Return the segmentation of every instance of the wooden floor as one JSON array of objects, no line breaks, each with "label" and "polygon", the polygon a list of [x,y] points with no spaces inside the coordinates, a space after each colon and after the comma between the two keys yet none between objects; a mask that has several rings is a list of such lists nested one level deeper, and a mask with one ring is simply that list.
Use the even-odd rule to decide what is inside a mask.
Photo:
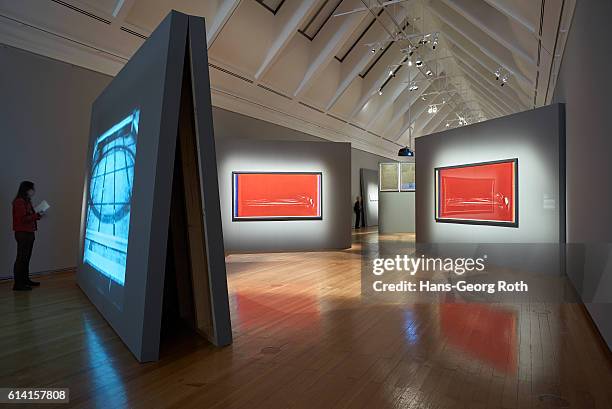
[{"label": "wooden floor", "polygon": [[234,339],[233,346],[218,350],[193,337],[181,337],[166,345],[160,362],[139,365],[76,285],[73,273],[61,273],[42,278],[42,287],[30,293],[12,293],[9,282],[0,284],[0,387],[70,387],[71,406],[86,408],[308,408],[541,408],[612,409],[612,369],[608,355],[579,304],[554,304],[499,306],[488,304],[400,304],[363,301],[360,295],[361,248],[385,240],[413,240],[413,236],[380,236],[371,230],[355,234],[351,250],[313,253],[287,253],[227,256]]}]

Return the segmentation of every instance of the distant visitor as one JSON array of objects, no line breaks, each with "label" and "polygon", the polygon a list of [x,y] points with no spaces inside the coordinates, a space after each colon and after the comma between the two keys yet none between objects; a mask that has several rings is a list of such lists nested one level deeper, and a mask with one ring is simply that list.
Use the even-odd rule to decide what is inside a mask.
[{"label": "distant visitor", "polygon": [[37,229],[37,221],[43,217],[44,211],[37,212],[32,205],[31,200],[35,193],[34,183],[29,181],[23,181],[20,185],[16,196],[12,204],[13,226],[17,243],[17,254],[14,266],[14,283],[13,290],[18,291],[31,291],[33,287],[41,284],[31,280],[29,274],[29,265],[35,239],[35,232]]}]

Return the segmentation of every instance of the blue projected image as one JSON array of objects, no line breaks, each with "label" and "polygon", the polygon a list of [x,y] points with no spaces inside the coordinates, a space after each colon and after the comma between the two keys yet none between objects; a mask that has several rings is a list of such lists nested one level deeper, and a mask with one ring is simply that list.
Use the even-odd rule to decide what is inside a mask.
[{"label": "blue projected image", "polygon": [[125,282],[126,262],[127,256],[133,181],[139,118],[140,111],[138,109],[97,138],[94,146],[89,184],[89,195],[87,203],[87,217],[83,260],[105,276],[123,286]]}]

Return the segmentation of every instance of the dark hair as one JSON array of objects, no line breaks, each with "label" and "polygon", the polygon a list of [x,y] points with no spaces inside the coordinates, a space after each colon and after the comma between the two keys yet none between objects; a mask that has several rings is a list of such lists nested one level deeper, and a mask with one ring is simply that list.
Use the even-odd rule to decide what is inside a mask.
[{"label": "dark hair", "polygon": [[19,188],[15,199],[20,198],[27,200],[29,200],[29,197],[27,193],[30,190],[34,190],[34,183],[30,181],[22,181],[19,186]]}]

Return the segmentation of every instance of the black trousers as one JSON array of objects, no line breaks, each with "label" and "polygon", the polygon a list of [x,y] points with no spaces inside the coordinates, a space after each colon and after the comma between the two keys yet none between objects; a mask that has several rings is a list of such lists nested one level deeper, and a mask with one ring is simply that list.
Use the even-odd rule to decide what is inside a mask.
[{"label": "black trousers", "polygon": [[35,239],[35,234],[32,232],[15,232],[15,238],[17,242],[17,255],[14,267],[14,285],[19,286],[26,285],[29,280],[29,265],[32,253],[33,246]]},{"label": "black trousers", "polygon": [[361,212],[355,212],[356,217],[355,222],[355,229],[358,229],[360,227],[361,223],[360,224],[361,218]]}]

